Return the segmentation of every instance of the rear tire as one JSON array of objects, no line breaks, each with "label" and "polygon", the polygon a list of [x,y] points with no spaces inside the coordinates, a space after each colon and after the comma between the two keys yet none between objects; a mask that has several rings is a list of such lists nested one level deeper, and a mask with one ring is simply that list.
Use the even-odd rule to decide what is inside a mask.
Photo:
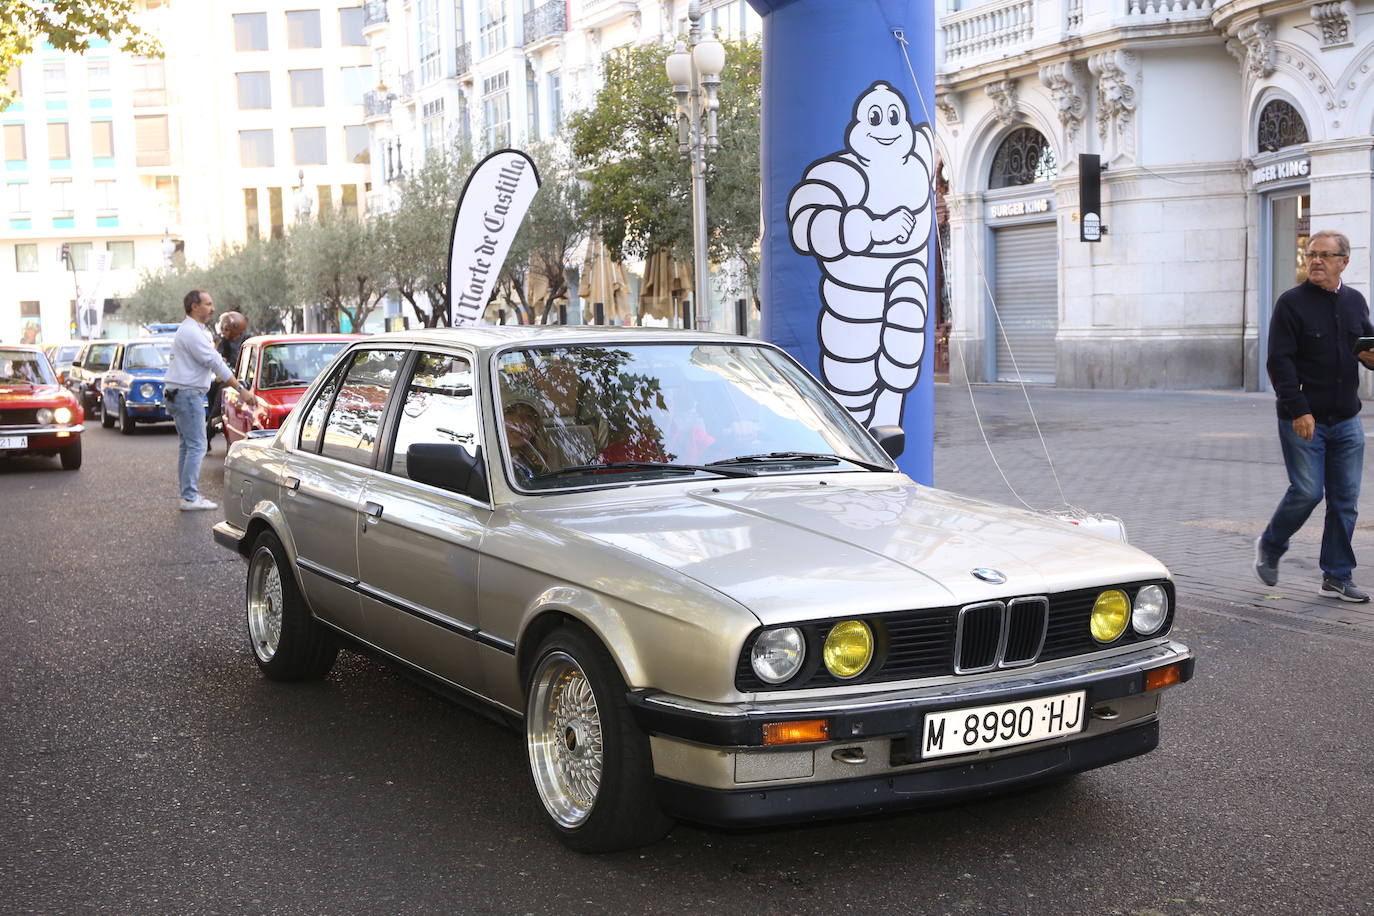
[{"label": "rear tire", "polygon": [[80,438],[69,445],[59,450],[59,456],[63,470],[72,471],[77,470],[81,467],[82,461],[82,448]]},{"label": "rear tire", "polygon": [[654,793],[651,754],[648,738],[635,721],[624,698],[627,688],[610,654],[590,632],[580,627],[565,626],[549,635],[539,647],[527,682],[526,737],[531,776],[553,831],[564,844],[577,852],[596,853],[627,849],[658,841],[668,833],[674,822],[660,810]]},{"label": "rear tire", "polygon": [[313,618],[299,590],[286,552],[277,535],[265,530],[257,539],[250,555],[246,587],[246,618],[250,648],[259,667],[269,679],[281,681],[313,680],[323,678],[331,670],[339,650],[338,644],[327,630]]}]

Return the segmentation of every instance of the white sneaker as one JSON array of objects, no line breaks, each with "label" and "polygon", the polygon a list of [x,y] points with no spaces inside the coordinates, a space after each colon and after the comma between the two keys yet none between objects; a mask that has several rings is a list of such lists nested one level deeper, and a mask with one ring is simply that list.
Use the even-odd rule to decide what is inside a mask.
[{"label": "white sneaker", "polygon": [[203,497],[199,497],[194,500],[180,500],[179,510],[183,511],[209,510],[218,509],[218,504]]}]

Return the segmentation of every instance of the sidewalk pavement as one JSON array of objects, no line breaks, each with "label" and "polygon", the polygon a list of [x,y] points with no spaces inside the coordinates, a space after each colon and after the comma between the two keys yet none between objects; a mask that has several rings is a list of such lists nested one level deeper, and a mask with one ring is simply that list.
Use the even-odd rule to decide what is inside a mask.
[{"label": "sidewalk pavement", "polygon": [[[1278,586],[1266,588],[1253,573],[1253,545],[1288,485],[1278,442],[1273,396],[1269,393],[1081,390],[990,385],[963,386],[942,382],[936,385],[935,486],[996,502],[1047,510],[1066,504],[1123,519],[1130,542],[1160,558],[1175,576],[1180,609],[1192,607],[1272,625],[1340,635],[1374,643],[1374,604],[1355,604],[1316,596],[1322,574],[1317,564],[1324,511],[1319,505],[1280,563]],[[1356,584],[1374,591],[1374,509],[1365,509],[1355,532]],[[1364,503],[1374,496],[1374,451],[1372,447],[1363,468]],[[1374,435],[1374,409],[1366,409],[1366,436]],[[1054,465],[1045,459],[1030,406]],[[980,435],[974,405],[997,463]]]}]

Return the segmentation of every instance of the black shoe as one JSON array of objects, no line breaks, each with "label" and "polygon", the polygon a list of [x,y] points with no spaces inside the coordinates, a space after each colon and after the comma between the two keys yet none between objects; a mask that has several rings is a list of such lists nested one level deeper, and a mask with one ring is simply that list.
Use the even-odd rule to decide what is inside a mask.
[{"label": "black shoe", "polygon": [[1262,543],[1262,537],[1255,540],[1255,552],[1254,569],[1256,574],[1262,583],[1271,587],[1276,585],[1278,581],[1277,561],[1269,561],[1265,555]]},{"label": "black shoe", "polygon": [[1370,601],[1370,596],[1358,588],[1351,582],[1343,582],[1323,576],[1322,586],[1317,594],[1322,597],[1334,598],[1353,603],[1366,603]]}]

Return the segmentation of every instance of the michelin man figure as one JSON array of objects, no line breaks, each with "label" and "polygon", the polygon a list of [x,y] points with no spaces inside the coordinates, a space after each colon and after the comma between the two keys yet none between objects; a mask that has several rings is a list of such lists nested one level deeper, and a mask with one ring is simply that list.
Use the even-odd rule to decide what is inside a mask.
[{"label": "michelin man figure", "polygon": [[815,257],[822,273],[820,292],[822,304],[818,325],[822,377],[833,394],[863,425],[900,425],[905,397],[919,379],[924,351],[928,296],[927,268],[933,209],[931,186],[933,167],[932,131],[929,123],[912,124],[904,96],[885,82],[876,82],[858,97],[845,137],[845,149],[812,163],[788,200],[788,215],[792,245],[797,252]]}]

